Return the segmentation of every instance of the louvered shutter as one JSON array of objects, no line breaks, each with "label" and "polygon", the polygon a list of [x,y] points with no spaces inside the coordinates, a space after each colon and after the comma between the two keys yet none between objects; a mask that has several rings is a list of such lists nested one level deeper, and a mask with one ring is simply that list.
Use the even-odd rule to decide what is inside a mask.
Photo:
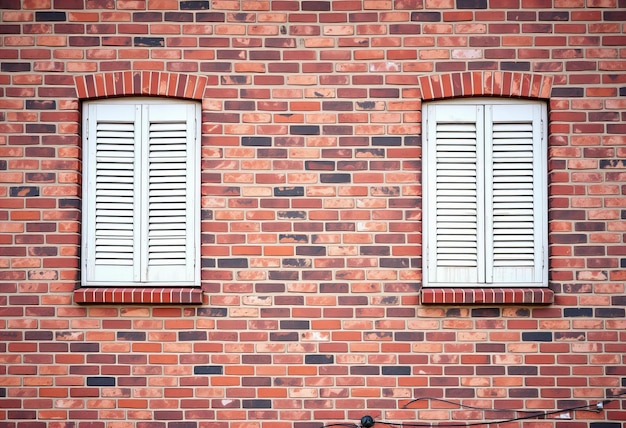
[{"label": "louvered shutter", "polygon": [[541,133],[541,104],[526,104],[524,105],[488,105],[485,112],[486,144],[488,174],[487,191],[486,211],[487,215],[486,221],[487,237],[486,243],[487,263],[487,282],[510,284],[541,284],[542,280],[544,228],[542,224],[542,212],[544,207],[543,176],[545,169]]},{"label": "louvered shutter", "polygon": [[427,105],[424,111],[426,140],[424,146],[424,203],[425,283],[439,286],[544,285],[543,252],[545,236],[544,196],[543,189],[545,185],[541,123],[542,105],[538,103],[510,104],[485,104],[458,103],[436,103]]},{"label": "louvered shutter", "polygon": [[199,280],[199,202],[198,161],[199,151],[197,121],[199,110],[195,104],[179,103],[156,104],[152,102],[133,103],[95,102],[87,105],[85,115],[86,142],[84,146],[86,183],[83,191],[85,207],[83,218],[83,284],[88,285],[184,285],[197,284]]},{"label": "louvered shutter", "polygon": [[139,248],[138,244],[139,232],[135,226],[139,221],[137,207],[140,200],[140,190],[138,185],[140,181],[139,158],[140,134],[140,113],[134,105],[114,106],[93,104],[88,106],[88,127],[87,131],[90,141],[85,147],[87,181],[84,202],[86,202],[84,223],[90,226],[83,231],[83,243],[84,272],[87,281],[112,282],[131,282],[139,280]]},{"label": "louvered shutter", "polygon": [[437,118],[428,122],[428,135],[432,136],[432,143],[427,147],[428,161],[425,168],[430,186],[425,209],[428,211],[429,226],[428,258],[433,268],[429,270],[429,282],[476,283],[482,273],[480,236],[483,232],[480,221],[482,214],[482,193],[479,189],[483,186],[483,178],[479,168],[482,151],[478,143],[482,138],[482,108],[474,106],[462,106],[430,105],[429,115]]},{"label": "louvered shutter", "polygon": [[193,151],[194,145],[194,106],[174,109],[166,105],[149,105],[144,107],[147,119],[145,123],[147,140],[145,187],[145,201],[146,205],[143,236],[147,237],[143,263],[146,268],[146,277],[149,282],[172,281],[194,281],[194,201],[198,199],[193,193],[195,177],[194,166],[197,157]]}]

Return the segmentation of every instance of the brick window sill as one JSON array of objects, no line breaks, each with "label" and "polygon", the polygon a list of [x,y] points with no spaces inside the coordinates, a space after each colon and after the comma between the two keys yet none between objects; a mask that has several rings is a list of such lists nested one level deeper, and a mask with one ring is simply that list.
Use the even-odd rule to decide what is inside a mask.
[{"label": "brick window sill", "polygon": [[127,287],[85,287],[74,290],[74,302],[78,304],[192,304],[196,305],[202,303],[202,292],[201,288],[191,287],[165,287],[161,288],[157,287],[151,288]]},{"label": "brick window sill", "polygon": [[420,302],[425,305],[434,304],[454,304],[459,305],[482,304],[518,304],[547,305],[554,302],[554,292],[548,288],[422,288],[420,295]]}]

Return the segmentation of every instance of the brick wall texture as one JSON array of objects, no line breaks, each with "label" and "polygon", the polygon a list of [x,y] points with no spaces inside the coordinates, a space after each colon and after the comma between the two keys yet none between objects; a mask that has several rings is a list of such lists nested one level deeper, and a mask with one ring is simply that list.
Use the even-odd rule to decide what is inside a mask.
[{"label": "brick wall texture", "polygon": [[[609,401],[600,412],[572,411],[498,425],[502,427],[563,428],[626,428],[626,403],[617,396],[626,390],[626,49],[625,0],[376,0],[315,1],[155,0],[1,0],[0,25],[0,428],[315,428],[335,422],[359,427],[363,416],[394,423],[460,425],[513,418]],[[542,99],[549,105],[549,230],[551,302],[522,300],[427,304],[421,301],[421,114],[423,101],[473,95]],[[162,96],[202,100],[202,303],[188,306],[183,298],[84,304],[78,302],[81,199],[81,102],[90,99],[126,95]]]}]

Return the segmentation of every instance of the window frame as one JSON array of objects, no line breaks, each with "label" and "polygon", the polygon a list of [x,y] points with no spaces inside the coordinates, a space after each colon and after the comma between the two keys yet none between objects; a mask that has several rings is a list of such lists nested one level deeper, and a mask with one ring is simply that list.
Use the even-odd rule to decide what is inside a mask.
[{"label": "window frame", "polygon": [[[83,167],[81,245],[81,287],[134,287],[151,288],[200,286],[200,217],[201,183],[200,179],[201,139],[201,103],[196,101],[159,97],[141,97],[130,96],[114,99],[89,100],[82,103],[82,131]],[[185,251],[187,255],[185,265],[178,268],[185,270],[185,278],[181,280],[149,280],[145,278],[112,281],[99,279],[95,273],[95,225],[96,221],[95,206],[95,161],[96,141],[94,133],[98,108],[119,108],[123,106],[132,107],[141,111],[141,118],[135,122],[141,129],[134,128],[135,148],[137,144],[142,144],[141,153],[134,155],[133,162],[139,161],[145,166],[148,161],[147,149],[142,146],[148,144],[147,127],[149,120],[146,113],[150,106],[168,108],[177,107],[181,109],[180,114],[185,116],[185,148],[186,154],[184,158],[187,172],[185,176],[185,193],[188,205],[184,209],[186,220],[185,225],[192,230],[185,229]],[[147,199],[149,170],[146,166],[139,177],[140,184],[134,181],[133,188],[139,193],[137,197],[133,196],[133,217],[140,216],[143,220],[138,224],[134,223],[133,230],[139,228],[141,237],[134,231],[133,243],[142,247],[138,255],[133,253],[133,266],[138,259],[147,272],[146,258],[148,243],[146,219],[149,213]],[[146,136],[138,140],[137,131]],[[133,166],[133,175],[136,176],[138,167]],[[141,212],[137,215],[137,199],[139,203]],[[120,117],[120,123],[126,118]]]},{"label": "window frame", "polygon": [[[470,98],[441,100],[425,102],[422,109],[423,121],[422,168],[423,217],[422,228],[423,286],[427,288],[487,288],[502,287],[509,288],[532,287],[548,287],[548,213],[547,196],[548,184],[547,151],[547,104],[539,100],[475,97]],[[495,109],[499,106],[529,106],[535,110],[532,115],[539,114],[538,127],[532,127],[533,142],[533,217],[535,222],[534,229],[533,247],[538,253],[535,259],[533,278],[524,282],[504,281],[488,281],[486,273],[477,273],[478,281],[442,281],[437,279],[434,247],[437,241],[434,231],[436,223],[435,201],[436,193],[434,179],[435,161],[434,132],[436,123],[445,121],[436,117],[435,111],[438,106],[462,106],[479,107],[491,106]],[[483,211],[483,221],[477,220],[477,242],[485,242],[484,246],[478,248],[479,260],[478,270],[493,268],[494,262],[487,262],[488,247],[493,246],[494,239],[487,237],[486,229],[491,230],[489,212],[494,206],[490,204],[492,189],[488,185],[491,180],[487,177],[480,177],[476,180],[483,182],[477,195],[478,205]],[[476,175],[494,176],[492,172],[486,165],[493,153],[485,153],[487,134],[492,135],[493,129],[487,129],[485,114],[483,110],[483,129],[477,129],[477,135],[483,133],[476,140],[478,155],[483,166],[476,169]]]}]

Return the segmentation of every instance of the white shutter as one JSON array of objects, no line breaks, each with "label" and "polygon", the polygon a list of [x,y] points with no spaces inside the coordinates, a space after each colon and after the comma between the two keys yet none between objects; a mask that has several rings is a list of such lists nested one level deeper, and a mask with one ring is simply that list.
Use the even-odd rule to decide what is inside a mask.
[{"label": "white shutter", "polygon": [[83,234],[83,248],[87,281],[106,282],[130,282],[138,279],[137,268],[139,249],[136,244],[139,232],[135,227],[138,222],[138,212],[135,208],[139,200],[138,184],[139,178],[137,149],[139,144],[138,128],[139,116],[135,106],[129,105],[115,107],[94,104],[89,106],[88,115],[88,134],[90,141],[85,147],[87,181],[84,188],[86,205],[84,222],[89,226]]},{"label": "white shutter", "polygon": [[145,100],[133,103],[114,101],[90,103],[86,105],[84,123],[85,135],[85,172],[83,226],[83,284],[88,285],[195,285],[199,283],[199,105],[190,103]]},{"label": "white shutter", "polygon": [[429,282],[477,282],[483,271],[483,267],[479,261],[482,256],[481,238],[483,231],[480,219],[482,215],[482,197],[483,177],[480,169],[482,153],[482,149],[478,143],[483,137],[482,108],[474,106],[431,105],[429,109],[428,133],[432,138],[427,142],[428,160],[424,167],[430,184],[427,190],[426,208],[428,212],[429,259],[432,267],[429,271]]},{"label": "white shutter", "polygon": [[543,230],[541,213],[543,209],[543,173],[544,169],[541,127],[541,104],[527,104],[523,105],[491,105],[486,107],[486,129],[491,130],[486,137],[487,152],[492,154],[488,163],[491,181],[487,185],[487,198],[487,236],[493,238],[486,241],[487,251],[488,282],[520,284],[542,283],[543,251]]},{"label": "white shutter", "polygon": [[435,103],[427,105],[424,111],[425,139],[423,146],[424,199],[423,204],[424,211],[423,233],[425,246],[424,281],[426,285],[449,286],[537,286],[547,284],[545,264],[545,241],[547,233],[545,211],[545,141],[542,124],[545,108],[543,104],[530,102],[506,103],[483,100],[483,102]]},{"label": "white shutter", "polygon": [[146,247],[144,262],[148,281],[194,281],[194,237],[195,207],[194,202],[198,197],[194,195],[195,167],[196,157],[193,149],[195,145],[195,116],[193,106],[180,106],[176,109],[165,105],[151,105],[144,107],[147,114],[147,152],[146,201],[147,205],[145,225]]}]

